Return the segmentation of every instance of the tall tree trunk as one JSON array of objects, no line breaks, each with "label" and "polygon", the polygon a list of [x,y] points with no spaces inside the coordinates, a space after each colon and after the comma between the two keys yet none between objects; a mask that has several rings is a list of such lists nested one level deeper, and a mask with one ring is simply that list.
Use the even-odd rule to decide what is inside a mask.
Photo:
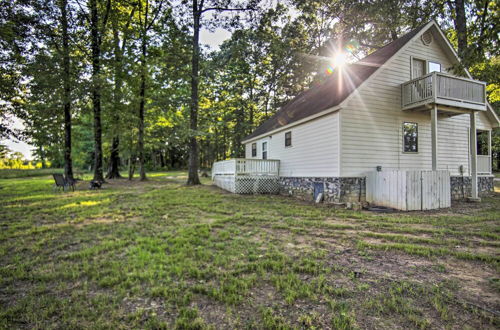
[{"label": "tall tree trunk", "polygon": [[112,142],[108,172],[106,178],[110,179],[117,178],[121,178],[119,170],[120,161],[119,154],[119,147],[120,141],[118,131],[119,133],[119,126],[121,106],[122,68],[122,57],[118,32],[117,21],[116,15],[115,14],[112,21],[114,52],[114,72],[113,111],[113,128],[114,134]]},{"label": "tall tree trunk", "polygon": [[102,137],[101,112],[100,77],[100,48],[99,25],[98,13],[96,0],[90,0],[91,22],[91,37],[92,59],[92,96],[94,124],[94,175],[93,180],[104,182],[103,171]]},{"label": "tall tree trunk", "polygon": [[140,172],[140,181],[146,180],[145,166],[144,155],[144,111],[145,101],[146,79],[146,67],[145,69],[146,61],[145,57],[146,55],[146,48],[145,41],[143,41],[142,50],[142,54],[143,58],[141,72],[140,98],[138,118],[139,118],[138,143],[138,153]]},{"label": "tall tree trunk", "polygon": [[132,180],[135,170],[135,155],[131,155],[129,158],[128,163],[128,180]]},{"label": "tall tree trunk", "polygon": [[454,7],[451,0],[449,0],[448,3],[451,12],[455,11],[454,23],[455,29],[457,33],[458,49],[458,54],[461,60],[464,61],[466,60],[467,50],[467,42],[468,38],[467,33],[467,28],[465,4],[465,0],[454,0]]},{"label": "tall tree trunk", "polygon": [[196,185],[200,184],[198,173],[199,152],[198,147],[197,137],[196,137],[198,125],[198,95],[199,73],[199,36],[201,12],[198,8],[198,0],[193,0],[193,7],[194,28],[192,44],[192,66],[191,89],[190,118],[190,126],[191,134],[189,142],[190,152],[189,150],[188,178],[187,185]]},{"label": "tall tree trunk", "polygon": [[147,57],[146,59],[147,51],[147,39],[148,23],[149,1],[146,1],[145,6],[144,20],[142,29],[141,34],[141,63],[140,82],[139,100],[140,98],[138,116],[139,121],[138,138],[138,150],[139,166],[140,180],[142,181],[146,180],[145,166],[144,141],[144,115],[145,99],[146,85]]},{"label": "tall tree trunk", "polygon": [[108,172],[106,176],[107,179],[122,178],[122,177],[119,171],[120,164],[119,149],[119,144],[120,142],[119,135],[116,133],[112,140],[112,141],[109,164]]},{"label": "tall tree trunk", "polygon": [[71,99],[70,64],[69,43],[68,28],[67,5],[67,0],[60,0],[61,20],[62,36],[63,50],[62,48],[63,58],[63,78],[64,94],[63,98],[64,100],[64,127],[65,135],[64,158],[64,174],[69,180],[73,180],[73,173],[71,153],[72,144],[71,139],[72,124],[71,121]]}]

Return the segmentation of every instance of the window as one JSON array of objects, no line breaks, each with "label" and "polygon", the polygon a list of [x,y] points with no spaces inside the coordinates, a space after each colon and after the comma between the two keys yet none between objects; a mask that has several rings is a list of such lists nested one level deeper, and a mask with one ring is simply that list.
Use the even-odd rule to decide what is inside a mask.
[{"label": "window", "polygon": [[404,122],[403,125],[403,152],[418,152],[418,124],[416,123]]},{"label": "window", "polygon": [[291,132],[286,132],[285,135],[285,147],[288,147],[292,145],[292,137]]},{"label": "window", "polygon": [[262,159],[267,159],[267,142],[263,142],[262,145]]},{"label": "window", "polygon": [[428,73],[437,72],[441,72],[441,64],[436,62],[433,62],[429,61],[428,64]]},{"label": "window", "polygon": [[251,153],[252,157],[256,157],[257,155],[257,143],[252,143],[251,148]]},{"label": "window", "polygon": [[477,155],[484,155],[488,156],[489,154],[489,132],[487,131],[483,131],[477,130]]}]

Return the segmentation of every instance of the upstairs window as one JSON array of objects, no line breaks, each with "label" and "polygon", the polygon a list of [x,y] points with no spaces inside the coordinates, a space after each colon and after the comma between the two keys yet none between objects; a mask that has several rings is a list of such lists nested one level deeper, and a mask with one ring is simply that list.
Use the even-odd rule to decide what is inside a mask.
[{"label": "upstairs window", "polygon": [[428,73],[437,72],[441,72],[441,64],[436,62],[433,62],[429,61],[428,64]]},{"label": "upstairs window", "polygon": [[292,136],[291,132],[286,132],[285,135],[285,147],[290,147],[292,144]]},{"label": "upstairs window", "polygon": [[403,152],[414,153],[418,152],[418,123],[404,122],[403,125]]},{"label": "upstairs window", "polygon": [[251,153],[252,157],[256,157],[257,155],[257,143],[252,143],[251,148]]},{"label": "upstairs window", "polygon": [[262,145],[262,159],[267,159],[267,142],[263,142]]}]

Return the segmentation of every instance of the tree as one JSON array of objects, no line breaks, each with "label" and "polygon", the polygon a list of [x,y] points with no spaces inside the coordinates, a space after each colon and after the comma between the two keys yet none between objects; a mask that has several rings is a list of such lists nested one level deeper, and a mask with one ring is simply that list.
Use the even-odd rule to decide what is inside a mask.
[{"label": "tree", "polygon": [[108,170],[106,179],[121,178],[119,170],[120,160],[120,122],[123,109],[122,103],[123,99],[123,91],[124,75],[123,71],[125,51],[129,41],[130,27],[137,5],[133,4],[129,10],[129,14],[121,32],[119,24],[121,16],[120,11],[124,9],[116,5],[113,8],[111,20],[113,40],[113,79],[114,83],[113,88],[113,94],[112,121],[111,125],[112,129],[112,139]]},{"label": "tree", "polygon": [[107,1],[105,12],[101,22],[102,26],[99,26],[100,23],[97,4],[97,0],[89,0],[90,18],[91,42],[91,47],[92,53],[91,57],[92,69],[92,99],[94,119],[94,175],[93,180],[97,181],[104,182],[103,171],[102,135],[101,112],[101,66],[100,62],[101,58],[101,51],[102,37],[108,20],[111,2],[110,0]]},{"label": "tree", "polygon": [[200,54],[199,35],[201,27],[201,19],[203,14],[209,12],[214,11],[218,13],[230,11],[235,11],[254,10],[252,2],[246,7],[237,7],[231,8],[231,1],[222,1],[212,0],[205,4],[205,0],[192,0],[193,30],[192,46],[191,77],[191,89],[190,112],[190,125],[191,135],[189,143],[190,150],[189,153],[188,176],[187,185],[196,185],[200,184],[198,173],[199,159],[199,147],[197,139],[199,100],[199,68]]},{"label": "tree", "polygon": [[139,106],[138,117],[139,121],[138,140],[138,154],[139,162],[140,180],[142,181],[146,180],[145,165],[144,142],[144,112],[146,93],[147,59],[148,37],[148,32],[151,28],[162,10],[163,0],[159,2],[159,3],[151,18],[149,18],[150,4],[149,0],[145,0],[145,5],[139,0],[139,21],[140,25],[141,53],[140,83],[139,96]]},{"label": "tree", "polygon": [[72,131],[71,124],[71,92],[70,59],[68,25],[67,0],[60,0],[59,3],[61,14],[62,45],[62,57],[64,94],[63,95],[64,119],[65,142],[64,151],[64,171],[66,178],[72,181],[73,179],[73,170],[71,152],[72,145],[71,144],[71,135]]}]

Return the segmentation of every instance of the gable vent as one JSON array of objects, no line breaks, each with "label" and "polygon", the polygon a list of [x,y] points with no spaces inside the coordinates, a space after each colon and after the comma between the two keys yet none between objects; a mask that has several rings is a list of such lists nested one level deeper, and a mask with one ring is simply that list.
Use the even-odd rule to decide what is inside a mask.
[{"label": "gable vent", "polygon": [[423,34],[422,33],[421,39],[424,45],[430,45],[428,44],[432,43],[433,39],[432,35],[430,31],[428,31]]}]

